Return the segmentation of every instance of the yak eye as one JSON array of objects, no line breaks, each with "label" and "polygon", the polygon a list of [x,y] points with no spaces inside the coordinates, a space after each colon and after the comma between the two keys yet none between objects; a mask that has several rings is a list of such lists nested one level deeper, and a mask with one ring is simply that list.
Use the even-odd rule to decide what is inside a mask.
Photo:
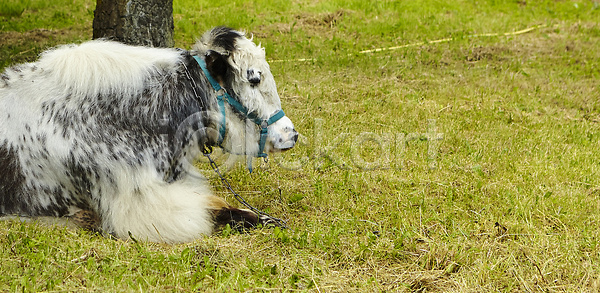
[{"label": "yak eye", "polygon": [[258,85],[260,83],[261,79],[261,72],[260,70],[252,69],[248,69],[247,72],[248,77],[247,78],[251,85],[254,86]]}]

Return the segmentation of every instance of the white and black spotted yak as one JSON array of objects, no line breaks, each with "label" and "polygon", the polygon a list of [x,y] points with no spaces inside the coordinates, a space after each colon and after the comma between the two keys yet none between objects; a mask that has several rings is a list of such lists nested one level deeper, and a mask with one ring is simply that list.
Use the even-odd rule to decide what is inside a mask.
[{"label": "white and black spotted yak", "polygon": [[137,240],[173,243],[192,241],[226,223],[252,226],[262,221],[251,211],[232,208],[221,198],[214,196],[206,179],[196,170],[190,167],[189,159],[214,146],[220,146],[227,152],[257,156],[293,148],[298,136],[291,121],[283,114],[274,79],[265,58],[264,49],[256,45],[242,33],[225,27],[217,27],[206,33],[191,50],[138,47],[100,40],[63,46],[44,52],[37,62],[14,66],[3,73],[0,80],[0,214],[4,218],[69,217],[85,211],[98,219],[102,231],[123,239],[133,236]]}]

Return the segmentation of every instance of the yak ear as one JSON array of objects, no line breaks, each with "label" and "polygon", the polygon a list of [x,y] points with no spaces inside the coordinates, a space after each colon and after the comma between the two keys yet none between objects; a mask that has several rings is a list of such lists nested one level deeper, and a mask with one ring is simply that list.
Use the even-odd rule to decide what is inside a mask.
[{"label": "yak ear", "polygon": [[208,70],[212,76],[218,80],[224,80],[228,70],[228,64],[226,60],[226,56],[223,55],[213,50],[209,50],[206,54],[206,58],[205,60]]}]

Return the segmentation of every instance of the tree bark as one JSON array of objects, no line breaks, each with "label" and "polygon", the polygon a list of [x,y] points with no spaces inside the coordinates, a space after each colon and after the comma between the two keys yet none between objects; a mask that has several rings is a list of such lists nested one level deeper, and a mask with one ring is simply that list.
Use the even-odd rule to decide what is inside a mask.
[{"label": "tree bark", "polygon": [[171,47],[174,45],[173,36],[174,22],[173,24],[173,0],[97,0],[97,5],[94,13],[93,28],[93,39],[105,38],[133,45],[139,45],[155,47]]}]

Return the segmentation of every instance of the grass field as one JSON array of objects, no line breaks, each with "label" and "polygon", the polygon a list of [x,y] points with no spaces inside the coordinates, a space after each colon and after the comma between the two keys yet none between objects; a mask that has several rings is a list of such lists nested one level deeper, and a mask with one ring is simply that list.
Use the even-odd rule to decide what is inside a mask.
[{"label": "grass field", "polygon": [[[85,232],[13,222],[0,222],[0,291],[110,291],[291,292],[440,292],[597,292],[600,288],[600,1],[528,1],[524,0],[446,1],[294,1],[272,0],[234,1],[174,0],[176,46],[188,48],[201,33],[211,27],[224,24],[247,31],[266,48],[286,113],[303,135],[297,148],[260,165],[251,175],[240,165],[226,172],[236,190],[261,209],[289,220],[289,230],[265,229],[243,234],[228,231],[184,245],[165,245],[116,241]],[[90,38],[95,0],[20,1],[9,0],[0,3],[0,66],[34,60],[42,49],[65,42],[79,42]],[[236,200],[212,177],[216,191],[233,204]],[[397,47],[401,48],[366,53],[360,51]]]}]

